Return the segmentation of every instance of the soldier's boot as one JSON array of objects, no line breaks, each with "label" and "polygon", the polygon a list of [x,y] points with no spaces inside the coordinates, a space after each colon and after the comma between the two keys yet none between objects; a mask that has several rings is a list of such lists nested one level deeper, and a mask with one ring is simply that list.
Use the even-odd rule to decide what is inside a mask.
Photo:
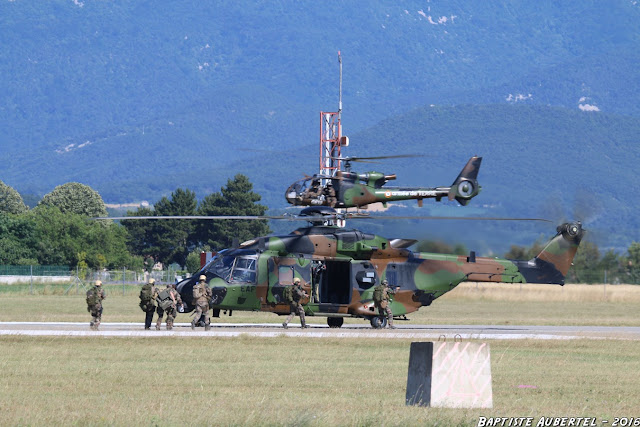
[{"label": "soldier's boot", "polygon": [[191,325],[191,329],[193,330],[195,329],[196,319],[194,319],[193,321],[192,319]]},{"label": "soldier's boot", "polygon": [[282,324],[285,329],[289,328],[287,327],[288,324],[292,319],[294,317],[294,313],[291,313]]},{"label": "soldier's boot", "polygon": [[97,331],[99,330],[100,321],[95,321],[94,324],[94,330]]},{"label": "soldier's boot", "polygon": [[159,318],[156,323],[155,328],[156,330],[160,330],[161,328],[162,319],[160,318]]},{"label": "soldier's boot", "polygon": [[304,330],[304,328],[308,328],[307,324],[306,326],[306,321],[305,316],[303,311],[300,315],[301,326]]},{"label": "soldier's boot", "polygon": [[209,331],[211,328],[210,323],[206,323],[205,326],[205,331]]},{"label": "soldier's boot", "polygon": [[93,330],[94,330],[94,323],[92,320],[90,323],[90,329]]},{"label": "soldier's boot", "polygon": [[390,315],[388,317],[388,327],[391,329],[395,329],[395,326],[393,324],[393,317],[394,316]]},{"label": "soldier's boot", "polygon": [[168,330],[172,330],[173,326],[173,320],[171,319],[167,319],[166,325],[166,329]]}]

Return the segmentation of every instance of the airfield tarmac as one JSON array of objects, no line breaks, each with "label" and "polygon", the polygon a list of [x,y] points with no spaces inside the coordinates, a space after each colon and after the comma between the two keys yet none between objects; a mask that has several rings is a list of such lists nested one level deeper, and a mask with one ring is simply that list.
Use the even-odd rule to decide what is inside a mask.
[{"label": "airfield tarmac", "polygon": [[299,323],[290,324],[288,329],[284,329],[279,323],[212,323],[210,332],[201,327],[191,330],[189,323],[176,323],[171,331],[153,329],[145,331],[143,323],[101,323],[99,331],[91,331],[87,322],[0,322],[0,335],[26,336],[135,337],[162,337],[167,336],[190,337],[227,337],[250,336],[263,337],[296,336],[312,338],[365,338],[388,339],[408,339],[441,341],[470,340],[501,340],[524,339],[550,340],[601,339],[640,340],[640,327],[573,326],[471,325],[414,325],[400,324],[394,329],[375,330],[366,324],[359,325],[347,324],[340,328],[333,329],[321,324],[310,324],[308,329],[301,329]]}]

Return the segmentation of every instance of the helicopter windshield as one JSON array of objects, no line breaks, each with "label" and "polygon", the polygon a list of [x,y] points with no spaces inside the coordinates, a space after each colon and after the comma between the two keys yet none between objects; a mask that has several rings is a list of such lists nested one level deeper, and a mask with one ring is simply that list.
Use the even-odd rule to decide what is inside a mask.
[{"label": "helicopter windshield", "polygon": [[256,251],[244,250],[238,250],[228,254],[220,254],[210,261],[210,263],[203,270],[225,280],[228,283],[255,283],[256,279],[257,255]]}]

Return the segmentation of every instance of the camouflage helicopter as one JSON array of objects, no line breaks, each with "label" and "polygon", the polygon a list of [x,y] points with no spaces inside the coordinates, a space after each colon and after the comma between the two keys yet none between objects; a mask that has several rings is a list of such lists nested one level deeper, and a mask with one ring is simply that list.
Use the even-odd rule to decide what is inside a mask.
[{"label": "camouflage helicopter", "polygon": [[408,157],[416,157],[413,155],[398,155],[394,156],[366,157],[332,157],[332,160],[345,161],[345,170],[338,170],[333,176],[328,176],[317,174],[300,179],[289,186],[285,193],[286,201],[295,206],[326,206],[337,208],[365,207],[370,204],[380,202],[386,207],[387,202],[404,200],[417,199],[419,207],[425,198],[434,198],[439,202],[444,196],[450,200],[457,200],[461,205],[465,205],[480,192],[481,188],[478,184],[477,177],[481,163],[483,157],[472,157],[451,185],[439,187],[384,187],[387,182],[396,179],[396,175],[377,172],[358,173],[351,171],[350,163],[357,161],[370,162],[377,159]]},{"label": "camouflage helicopter", "polygon": [[[406,315],[426,306],[463,282],[537,283],[562,285],[585,232],[580,222],[565,223],[557,227],[556,234],[535,258],[524,261],[479,257],[472,251],[466,256],[416,252],[407,249],[417,240],[409,239],[391,239],[353,229],[348,229],[326,224],[340,216],[354,218],[374,218],[356,213],[340,214],[330,207],[307,207],[296,217],[251,217],[247,216],[205,217],[126,217],[126,219],[176,219],[180,218],[203,219],[285,219],[310,221],[308,226],[299,228],[287,235],[259,237],[243,243],[236,248],[222,250],[191,277],[176,284],[188,312],[193,310],[192,289],[200,275],[205,275],[214,295],[210,302],[214,317],[219,317],[221,310],[232,314],[233,310],[270,312],[281,315],[289,314],[290,308],[283,295],[284,287],[292,285],[295,278],[300,278],[311,298],[302,302],[307,315],[325,317],[329,326],[335,328],[342,326],[344,318],[349,317],[367,319],[375,329],[384,327],[388,321],[375,311],[373,299],[373,288],[385,279],[399,288],[391,305],[395,319],[406,319]],[[507,218],[475,218],[480,219],[511,219]]]}]

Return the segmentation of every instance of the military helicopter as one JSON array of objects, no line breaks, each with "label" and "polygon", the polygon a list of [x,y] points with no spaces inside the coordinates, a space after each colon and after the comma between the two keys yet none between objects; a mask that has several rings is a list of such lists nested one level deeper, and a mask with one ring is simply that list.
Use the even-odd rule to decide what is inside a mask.
[{"label": "military helicopter", "polygon": [[[536,257],[527,261],[479,257],[472,251],[466,256],[416,252],[408,248],[417,241],[413,239],[393,239],[339,226],[349,219],[405,219],[410,217],[375,217],[366,213],[338,211],[334,208],[362,207],[372,203],[396,200],[417,199],[420,205],[424,198],[457,200],[463,206],[481,190],[476,180],[482,157],[472,157],[450,187],[422,188],[383,188],[384,184],[396,177],[375,172],[360,174],[350,171],[350,162],[373,160],[378,158],[342,158],[339,147],[348,145],[346,137],[341,136],[340,107],[337,113],[320,113],[326,128],[321,137],[321,166],[330,160],[344,161],[347,169],[341,170],[339,166],[326,168],[331,174],[320,174],[297,181],[287,189],[286,198],[292,205],[307,206],[296,216],[137,216],[96,219],[150,220],[173,219],[247,220],[282,219],[293,221],[309,221],[308,225],[285,235],[256,237],[233,248],[221,250],[197,272],[177,284],[186,312],[194,311],[192,291],[200,275],[205,275],[213,294],[209,304],[216,318],[223,311],[231,315],[234,310],[270,312],[281,315],[290,314],[290,306],[283,296],[284,288],[292,285],[295,278],[300,278],[311,298],[302,302],[306,315],[326,317],[329,327],[342,327],[345,318],[352,317],[368,320],[374,328],[386,327],[387,319],[376,312],[373,297],[374,287],[386,279],[391,285],[400,287],[390,305],[395,318],[402,318],[435,300],[465,281],[482,282],[563,284],[584,233],[581,222],[568,222],[557,227],[556,234]],[[335,187],[333,194],[310,196],[324,181],[324,187]],[[513,218],[458,218],[457,219],[500,220]],[[519,218],[528,220],[549,221],[535,218]],[[428,217],[432,219],[453,219],[446,217]]]},{"label": "military helicopter", "polygon": [[[463,282],[537,283],[562,285],[585,231],[580,222],[565,223],[557,227],[556,234],[535,258],[524,261],[479,257],[472,251],[466,256],[416,252],[407,249],[417,240],[409,239],[391,239],[353,229],[348,229],[325,224],[339,217],[369,218],[373,217],[356,213],[342,214],[329,207],[304,208],[298,217],[186,217],[197,219],[282,219],[310,221],[308,225],[285,235],[259,237],[243,243],[236,248],[222,250],[191,277],[176,284],[188,312],[193,310],[192,290],[200,275],[205,275],[214,295],[210,302],[214,317],[219,317],[221,310],[231,315],[234,310],[270,312],[281,315],[289,314],[290,308],[283,296],[284,287],[292,285],[294,278],[300,278],[311,299],[302,302],[307,315],[325,317],[329,326],[335,328],[342,326],[345,317],[367,319],[374,328],[385,327],[387,320],[376,312],[373,300],[373,288],[385,278],[391,284],[399,287],[391,306],[395,318],[406,319],[406,315],[426,306]],[[481,219],[509,219],[505,218],[476,218]],[[151,219],[159,219],[163,217],[145,217]],[[185,217],[164,217],[168,219]]]},{"label": "military helicopter", "polygon": [[335,208],[360,208],[380,201],[386,208],[387,202],[404,200],[417,199],[419,207],[425,198],[434,198],[439,202],[444,196],[450,200],[457,200],[461,205],[465,205],[480,192],[481,188],[478,184],[477,177],[482,159],[482,157],[472,157],[451,185],[439,187],[384,187],[387,182],[396,179],[396,175],[377,172],[358,173],[351,171],[351,162],[360,161],[368,162],[378,159],[409,157],[416,157],[412,155],[399,155],[395,156],[363,157],[333,157],[332,159],[345,162],[345,170],[339,170],[332,176],[317,174],[300,179],[289,186],[285,193],[286,201],[295,206],[327,206]]}]

